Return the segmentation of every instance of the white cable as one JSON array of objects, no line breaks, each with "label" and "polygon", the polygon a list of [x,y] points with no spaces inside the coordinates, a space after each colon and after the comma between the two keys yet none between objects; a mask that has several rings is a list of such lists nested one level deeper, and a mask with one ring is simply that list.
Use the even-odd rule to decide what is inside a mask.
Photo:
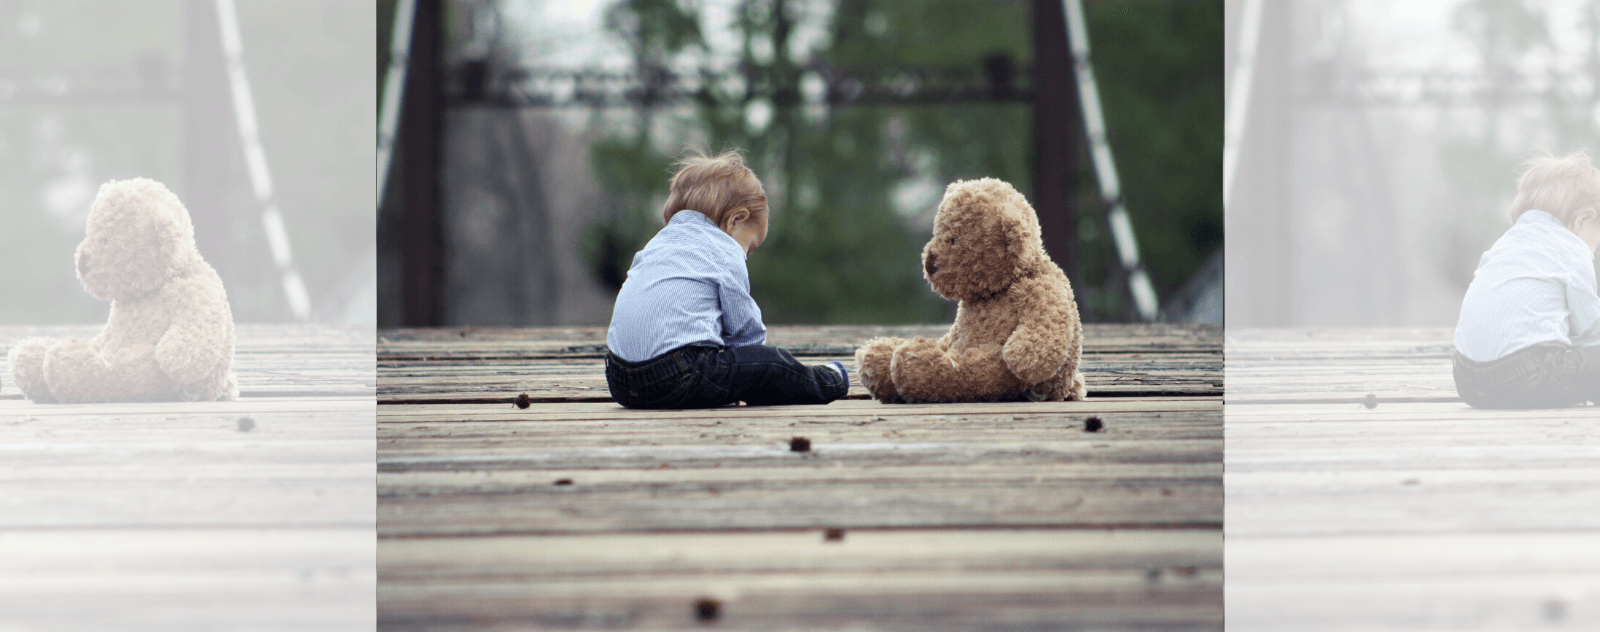
[{"label": "white cable", "polygon": [[390,61],[385,78],[384,94],[380,105],[379,128],[377,143],[377,186],[379,203],[381,203],[391,161],[391,153],[396,133],[399,109],[406,77],[405,70],[408,62],[410,37],[413,27],[415,0],[398,0],[391,40]]},{"label": "white cable", "polygon": [[1146,321],[1154,321],[1158,311],[1157,296],[1145,270],[1141,264],[1133,229],[1120,192],[1120,183],[1107,137],[1101,103],[1089,58],[1087,27],[1080,0],[1063,0],[1067,19],[1068,35],[1085,127],[1103,202],[1109,206],[1108,222],[1121,263],[1127,275],[1130,290],[1141,318]]},{"label": "white cable", "polygon": [[1261,0],[1243,0],[1240,31],[1240,42],[1236,57],[1233,81],[1229,89],[1226,105],[1223,157],[1223,198],[1225,215],[1232,206],[1231,194],[1236,175],[1242,137],[1247,120],[1247,115],[1260,29],[1262,5]]},{"label": "white cable", "polygon": [[262,209],[261,220],[274,263],[281,275],[283,289],[292,312],[298,321],[309,320],[311,309],[309,294],[293,263],[286,229],[273,197],[270,176],[264,150],[261,145],[253,101],[243,63],[237,16],[233,0],[215,0],[223,48],[240,139],[244,149],[246,164],[257,203]]}]

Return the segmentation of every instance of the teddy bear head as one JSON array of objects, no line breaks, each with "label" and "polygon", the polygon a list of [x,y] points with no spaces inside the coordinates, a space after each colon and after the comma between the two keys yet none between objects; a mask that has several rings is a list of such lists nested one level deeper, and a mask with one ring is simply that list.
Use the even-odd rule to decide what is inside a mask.
[{"label": "teddy bear head", "polygon": [[86,236],[76,249],[75,257],[78,278],[92,295],[103,300],[115,300],[141,296],[157,289],[168,279],[200,256],[194,241],[194,231],[189,215],[176,196],[160,183],[143,178],[107,182],[100,187],[89,212]]},{"label": "teddy bear head", "polygon": [[924,275],[935,292],[948,299],[975,300],[990,296],[1010,286],[1015,280],[1033,272],[1048,261],[1042,243],[1039,224],[1035,212],[1023,196],[1007,183],[993,178],[953,182],[948,186],[936,214],[933,235],[923,251]]}]

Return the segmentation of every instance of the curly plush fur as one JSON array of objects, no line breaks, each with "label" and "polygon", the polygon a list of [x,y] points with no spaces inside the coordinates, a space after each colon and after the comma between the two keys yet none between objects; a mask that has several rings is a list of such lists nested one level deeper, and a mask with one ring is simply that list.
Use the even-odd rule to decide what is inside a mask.
[{"label": "curly plush fur", "polygon": [[202,258],[195,245],[193,228],[188,214],[175,195],[158,182],[143,178],[102,184],[90,210],[85,240],[76,249],[77,277],[96,298],[112,301],[108,322],[96,338],[88,339],[28,338],[9,349],[12,381],[34,402],[51,403],[233,400],[239,393],[231,367],[235,336],[231,312],[220,277]]},{"label": "curly plush fur", "polygon": [[1008,184],[992,177],[949,184],[936,216],[933,237],[923,251],[924,276],[940,296],[960,301],[955,322],[949,332],[939,339],[872,338],[855,352],[861,382],[880,402],[893,403],[1047,400],[1083,400],[1087,394],[1079,363],[1083,332],[1072,290],[1062,270],[1044,253],[1037,216],[1024,197]]}]

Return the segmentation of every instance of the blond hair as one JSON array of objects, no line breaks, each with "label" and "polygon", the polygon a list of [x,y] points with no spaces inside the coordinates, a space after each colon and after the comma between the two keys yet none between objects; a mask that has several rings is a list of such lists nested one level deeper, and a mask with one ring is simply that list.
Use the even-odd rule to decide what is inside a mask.
[{"label": "blond hair", "polygon": [[1585,208],[1600,212],[1600,171],[1593,166],[1587,153],[1580,150],[1559,157],[1547,152],[1541,152],[1526,162],[1525,168],[1517,183],[1517,193],[1510,210],[1513,224],[1528,210],[1539,210],[1549,213],[1564,225],[1571,227],[1574,217]]},{"label": "blond hair", "polygon": [[702,150],[691,149],[688,154],[676,163],[677,171],[670,181],[668,198],[662,210],[663,221],[668,223],[679,210],[692,210],[702,213],[720,226],[732,211],[741,207],[747,209],[752,220],[766,223],[768,213],[767,199],[759,178],[747,167],[741,154],[735,150],[726,151],[714,157],[706,155]]}]

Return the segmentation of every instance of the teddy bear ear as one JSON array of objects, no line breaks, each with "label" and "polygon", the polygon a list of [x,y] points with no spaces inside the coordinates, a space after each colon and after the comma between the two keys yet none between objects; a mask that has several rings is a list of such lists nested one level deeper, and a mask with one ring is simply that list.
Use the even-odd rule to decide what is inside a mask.
[{"label": "teddy bear ear", "polygon": [[1005,195],[1001,196],[1005,201],[1001,215],[1010,254],[1014,257],[1018,268],[1024,270],[1037,266],[1046,256],[1043,251],[1041,231],[1035,211],[1023,196],[1007,183],[1000,182]]}]

